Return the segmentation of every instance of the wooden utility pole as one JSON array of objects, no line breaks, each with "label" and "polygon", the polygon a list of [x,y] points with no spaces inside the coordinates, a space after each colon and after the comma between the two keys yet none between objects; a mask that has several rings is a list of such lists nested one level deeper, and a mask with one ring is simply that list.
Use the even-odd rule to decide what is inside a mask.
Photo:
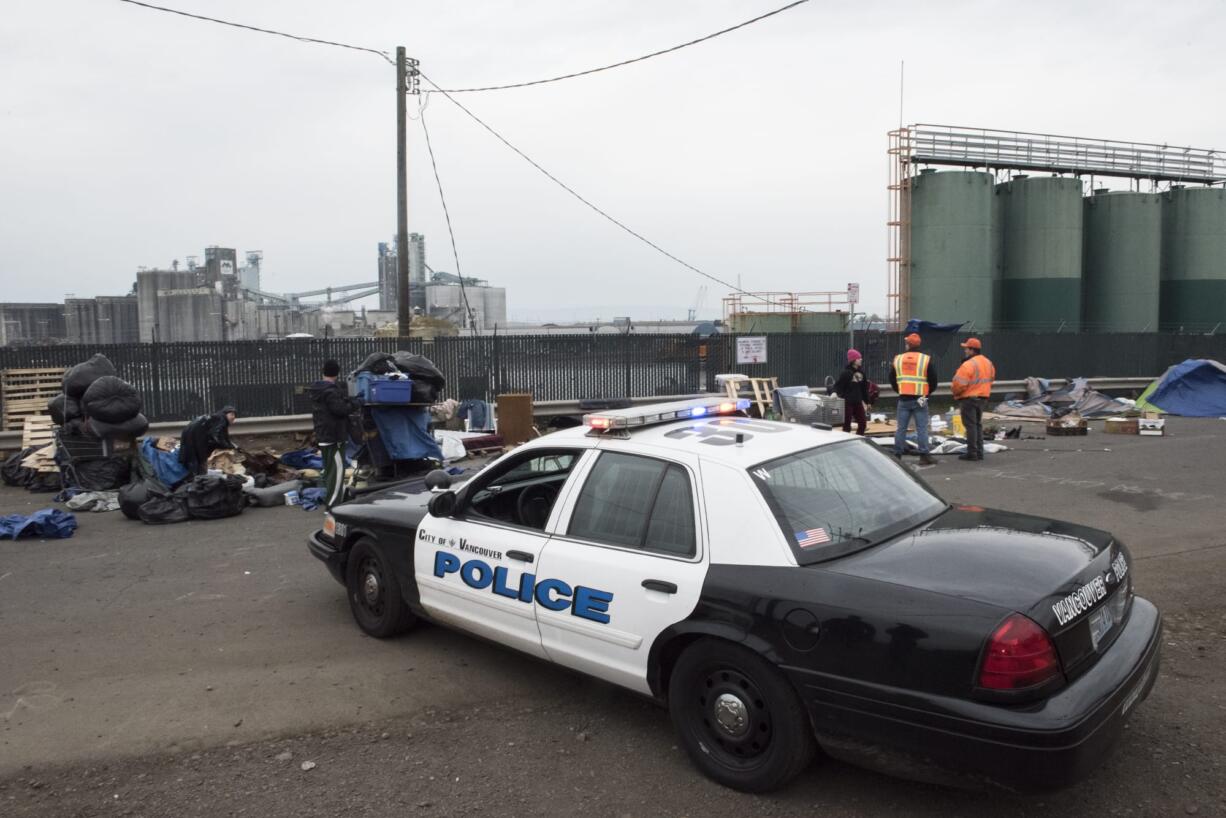
[{"label": "wooden utility pole", "polygon": [[406,111],[408,90],[407,59],[404,47],[397,47],[396,54],[397,88],[397,190],[398,202],[397,231],[397,306],[398,330],[400,337],[409,338],[411,321],[408,246]]}]

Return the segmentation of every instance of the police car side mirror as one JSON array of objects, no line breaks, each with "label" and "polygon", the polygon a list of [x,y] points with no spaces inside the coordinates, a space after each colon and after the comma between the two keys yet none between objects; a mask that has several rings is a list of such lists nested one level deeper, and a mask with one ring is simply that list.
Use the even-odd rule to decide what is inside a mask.
[{"label": "police car side mirror", "polygon": [[451,517],[457,506],[457,494],[453,491],[446,491],[436,494],[431,498],[428,504],[428,511],[431,516],[440,518]]}]

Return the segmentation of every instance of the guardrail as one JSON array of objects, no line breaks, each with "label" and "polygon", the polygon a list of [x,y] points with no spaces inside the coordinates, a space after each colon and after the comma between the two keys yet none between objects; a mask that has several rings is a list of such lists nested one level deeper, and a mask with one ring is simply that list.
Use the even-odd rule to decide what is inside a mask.
[{"label": "guardrail", "polygon": [[[239,418],[230,428],[231,437],[246,437],[307,432],[311,427],[311,415],[303,414],[275,416]],[[1101,391],[1142,390],[1153,381],[1152,377],[1139,378],[1089,378],[1092,387]],[[582,414],[579,401],[541,401],[534,404],[534,416],[544,418]],[[146,434],[157,436],[178,436],[189,421],[178,421],[153,423]],[[646,396],[629,398],[631,404],[636,405],[710,397],[706,394]],[[0,435],[0,451],[14,451],[20,447],[22,433],[18,431],[2,431]],[[1003,395],[1025,390],[1025,381],[997,381],[993,387],[993,394]],[[948,384],[941,384],[934,395],[938,397],[951,397]],[[1064,379],[1049,379],[1052,388],[1061,388],[1069,382]],[[825,394],[824,387],[811,387],[814,393]],[[893,396],[887,385],[884,396],[888,399]]]}]

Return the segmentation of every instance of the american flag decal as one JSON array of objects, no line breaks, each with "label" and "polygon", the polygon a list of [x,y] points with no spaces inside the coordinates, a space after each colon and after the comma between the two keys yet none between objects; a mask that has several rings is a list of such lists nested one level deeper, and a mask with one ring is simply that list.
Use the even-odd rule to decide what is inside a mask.
[{"label": "american flag decal", "polygon": [[830,542],[830,537],[825,528],[814,528],[796,532],[794,535],[800,548],[807,548]]}]

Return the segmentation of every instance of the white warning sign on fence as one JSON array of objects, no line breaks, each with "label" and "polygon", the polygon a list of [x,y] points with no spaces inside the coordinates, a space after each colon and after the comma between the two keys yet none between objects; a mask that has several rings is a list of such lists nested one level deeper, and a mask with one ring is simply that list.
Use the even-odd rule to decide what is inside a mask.
[{"label": "white warning sign on fence", "polygon": [[737,337],[736,342],[737,355],[736,360],[737,364],[751,364],[767,362],[767,338],[763,336],[751,336],[747,337]]}]

